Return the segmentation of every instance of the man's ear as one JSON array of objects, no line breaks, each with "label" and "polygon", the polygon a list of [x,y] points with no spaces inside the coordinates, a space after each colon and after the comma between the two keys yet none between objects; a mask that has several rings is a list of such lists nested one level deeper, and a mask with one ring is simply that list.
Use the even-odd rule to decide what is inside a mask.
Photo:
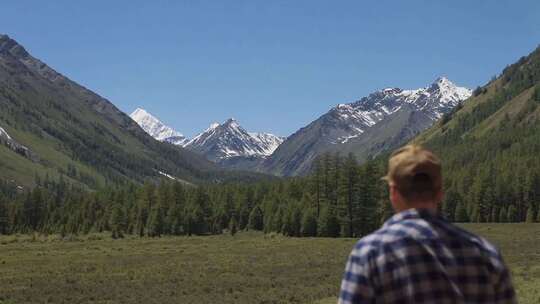
[{"label": "man's ear", "polygon": [[392,204],[395,205],[399,198],[398,197],[397,189],[394,183],[389,183],[389,198]]}]

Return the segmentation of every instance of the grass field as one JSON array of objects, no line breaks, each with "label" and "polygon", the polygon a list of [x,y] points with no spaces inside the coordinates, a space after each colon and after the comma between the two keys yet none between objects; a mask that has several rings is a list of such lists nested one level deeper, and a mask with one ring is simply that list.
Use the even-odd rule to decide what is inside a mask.
[{"label": "grass field", "polygon": [[[346,258],[355,241],[351,239],[291,238],[277,236],[266,236],[256,233],[241,233],[234,237],[227,235],[203,237],[169,237],[157,239],[129,238],[115,241],[100,235],[62,240],[55,237],[8,236],[0,237],[0,303],[321,303],[334,303]],[[540,224],[470,224],[465,227],[486,237],[501,247],[507,262],[511,267],[521,303],[540,303]]]}]

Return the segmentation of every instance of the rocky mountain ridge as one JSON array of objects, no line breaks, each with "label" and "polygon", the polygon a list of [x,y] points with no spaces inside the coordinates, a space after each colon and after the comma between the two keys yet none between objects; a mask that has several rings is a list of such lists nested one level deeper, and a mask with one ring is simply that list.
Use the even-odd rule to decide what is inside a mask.
[{"label": "rocky mountain ridge", "polygon": [[398,88],[388,88],[377,91],[355,102],[338,105],[308,125],[287,138],[263,164],[257,168],[261,171],[286,176],[304,174],[308,172],[314,159],[322,153],[329,152],[354,153],[362,160],[381,152],[385,149],[390,149],[404,142],[431,125],[472,94],[471,90],[466,88],[457,86],[445,77],[439,77],[430,85],[423,88],[412,90],[405,90]]}]

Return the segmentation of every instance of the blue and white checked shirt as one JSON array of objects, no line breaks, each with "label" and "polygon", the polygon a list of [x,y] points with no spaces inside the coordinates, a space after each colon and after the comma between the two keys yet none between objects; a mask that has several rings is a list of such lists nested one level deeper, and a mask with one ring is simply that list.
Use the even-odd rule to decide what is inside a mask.
[{"label": "blue and white checked shirt", "polygon": [[358,241],[350,255],[341,286],[339,304],[361,303],[517,303],[509,272],[496,248],[484,239],[457,227],[431,211],[420,209],[411,209],[396,214],[385,223],[382,228]]}]

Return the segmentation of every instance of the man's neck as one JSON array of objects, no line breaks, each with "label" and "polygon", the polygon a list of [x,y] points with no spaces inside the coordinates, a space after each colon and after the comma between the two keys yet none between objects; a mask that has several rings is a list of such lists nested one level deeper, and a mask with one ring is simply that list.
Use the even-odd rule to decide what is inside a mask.
[{"label": "man's neck", "polygon": [[437,204],[432,202],[418,202],[418,203],[403,205],[405,206],[395,206],[395,209],[396,213],[412,209],[425,209],[429,210],[433,212],[437,212],[438,211]]}]

